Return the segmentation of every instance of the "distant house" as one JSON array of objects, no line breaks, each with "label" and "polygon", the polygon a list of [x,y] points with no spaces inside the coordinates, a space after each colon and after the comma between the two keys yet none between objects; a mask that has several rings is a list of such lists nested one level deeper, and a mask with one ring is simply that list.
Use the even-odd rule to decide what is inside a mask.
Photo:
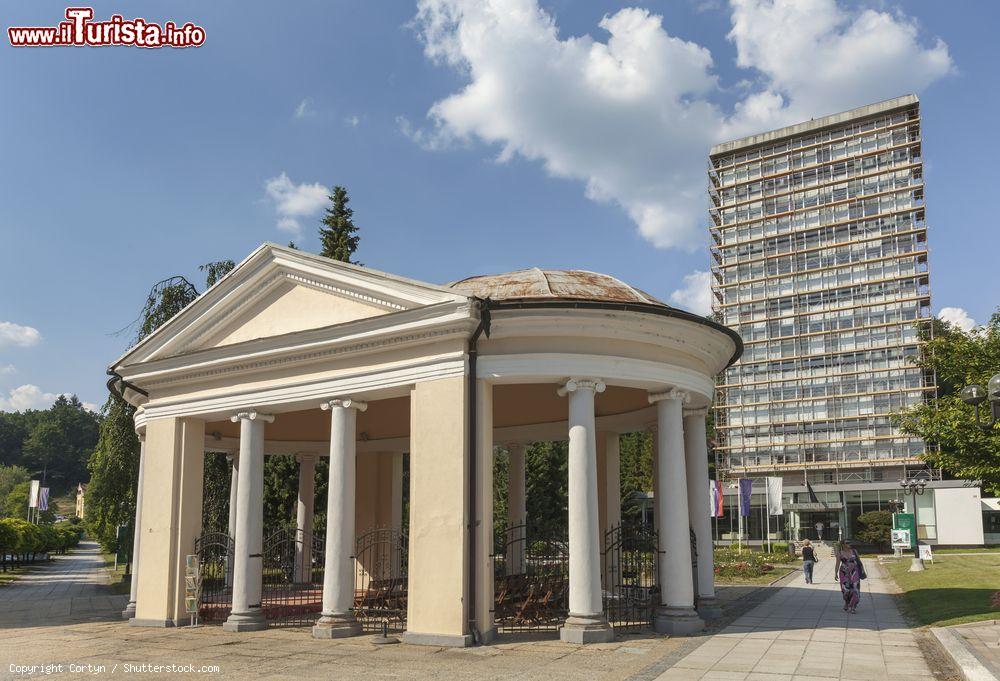
[{"label": "distant house", "polygon": [[86,485],[78,482],[76,498],[76,506],[75,515],[79,518],[84,518],[85,508],[85,501]]}]

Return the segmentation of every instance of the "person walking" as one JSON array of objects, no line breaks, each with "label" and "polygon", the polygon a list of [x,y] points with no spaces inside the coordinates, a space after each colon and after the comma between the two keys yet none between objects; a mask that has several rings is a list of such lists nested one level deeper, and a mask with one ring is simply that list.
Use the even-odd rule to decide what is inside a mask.
[{"label": "person walking", "polygon": [[813,548],[810,541],[807,538],[803,543],[801,554],[803,562],[803,568],[806,584],[813,584],[813,571],[815,563],[818,562]]},{"label": "person walking", "polygon": [[845,540],[837,545],[835,570],[840,586],[844,602],[843,611],[851,613],[855,613],[860,600],[860,582],[867,577],[863,565],[857,552],[849,542]]},{"label": "person walking", "polygon": [[824,523],[820,521],[815,524],[815,528],[817,533],[817,539],[821,541],[823,540]]}]

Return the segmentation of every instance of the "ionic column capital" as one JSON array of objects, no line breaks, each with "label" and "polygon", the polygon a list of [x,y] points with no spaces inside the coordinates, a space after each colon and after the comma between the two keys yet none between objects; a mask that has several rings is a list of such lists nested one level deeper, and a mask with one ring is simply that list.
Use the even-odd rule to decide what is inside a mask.
[{"label": "ionic column capital", "polygon": [[298,453],[295,455],[297,463],[302,464],[315,463],[319,457],[316,453],[308,452],[304,452],[302,453]]},{"label": "ionic column capital", "polygon": [[688,408],[683,410],[683,417],[703,417],[701,418],[707,417],[708,409],[707,407],[702,407],[700,408]]},{"label": "ionic column capital", "polygon": [[565,396],[570,393],[580,390],[590,390],[596,393],[601,393],[605,391],[606,385],[602,380],[595,378],[571,378],[562,386],[557,391],[558,396]]},{"label": "ionic column capital", "polygon": [[259,412],[255,410],[248,410],[246,411],[241,411],[232,416],[230,420],[235,423],[241,420],[260,421],[268,423],[273,423],[275,419],[274,415]]},{"label": "ionic column capital", "polygon": [[683,405],[690,401],[690,395],[688,392],[674,388],[669,389],[671,390],[655,393],[648,393],[648,400],[650,404],[655,404],[663,400],[671,399],[676,400],[680,400]]},{"label": "ionic column capital", "polygon": [[321,410],[330,410],[334,408],[342,408],[346,409],[353,408],[361,412],[367,411],[367,403],[365,402],[350,398],[336,398],[325,402],[320,405]]}]

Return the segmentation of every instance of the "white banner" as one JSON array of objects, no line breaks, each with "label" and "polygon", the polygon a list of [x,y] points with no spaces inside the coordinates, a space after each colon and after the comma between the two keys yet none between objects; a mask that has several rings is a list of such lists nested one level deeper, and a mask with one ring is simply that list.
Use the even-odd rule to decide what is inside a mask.
[{"label": "white banner", "polygon": [[783,478],[779,477],[767,477],[767,489],[768,515],[783,515],[782,493],[783,487]]},{"label": "white banner", "polygon": [[31,480],[30,484],[29,499],[29,508],[37,508],[38,504],[40,487],[40,481],[36,480]]}]

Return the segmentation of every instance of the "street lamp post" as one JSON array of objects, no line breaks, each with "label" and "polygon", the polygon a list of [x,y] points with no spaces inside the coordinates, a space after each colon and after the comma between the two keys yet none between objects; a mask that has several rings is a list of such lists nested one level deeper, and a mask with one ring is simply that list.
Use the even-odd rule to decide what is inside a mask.
[{"label": "street lamp post", "polygon": [[[975,408],[976,421],[983,430],[990,431],[1000,419],[1000,372],[990,379],[985,390],[980,386],[973,384],[967,386],[961,390],[960,397],[963,402]],[[981,420],[980,405],[989,400],[991,413],[989,421],[985,423]]]},{"label": "street lamp post", "polygon": [[[914,524],[913,529],[916,533],[916,497],[924,493],[927,481],[922,479],[911,478],[901,480],[900,485],[905,496],[909,495],[914,497]],[[910,572],[923,571],[925,568],[922,561],[919,556],[919,543],[914,543],[914,555],[911,562]]]}]

